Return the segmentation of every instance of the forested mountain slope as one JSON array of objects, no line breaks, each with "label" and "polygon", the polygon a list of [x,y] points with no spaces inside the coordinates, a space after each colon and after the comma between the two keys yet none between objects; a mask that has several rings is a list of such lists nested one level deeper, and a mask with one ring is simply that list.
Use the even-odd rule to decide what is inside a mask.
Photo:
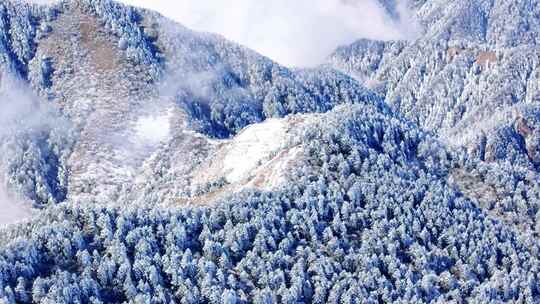
[{"label": "forested mountain slope", "polygon": [[[32,103],[48,103],[68,123],[61,128],[70,136],[61,136],[65,142],[31,143],[39,147],[38,159],[5,158],[2,166],[10,168],[3,180],[39,205],[52,204],[68,199],[108,202],[134,183],[140,168],[163,143],[179,154],[190,154],[177,144],[183,140],[194,141],[194,135],[184,131],[198,131],[210,138],[229,138],[248,125],[273,117],[281,117],[293,113],[326,111],[340,103],[382,103],[380,99],[347,76],[326,68],[293,71],[280,66],[264,57],[215,35],[193,32],[154,13],[129,7],[110,1],[64,1],[50,8],[9,1],[2,4],[4,59],[0,62],[5,71],[15,75],[38,95]],[[153,119],[161,120],[171,132],[156,140],[143,137],[147,121]],[[38,179],[23,167],[29,167],[43,176]],[[47,138],[55,130],[39,130]],[[13,97],[8,95],[5,102],[16,103]],[[152,170],[177,170],[177,168],[153,168]],[[196,160],[185,157],[182,165]],[[52,172],[43,174],[43,167]],[[22,85],[19,91],[29,91]],[[7,133],[7,137],[14,137],[15,133]],[[180,196],[184,189],[174,193]]]},{"label": "forested mountain slope", "polygon": [[[0,229],[0,303],[442,303],[539,302],[540,190],[538,143],[538,3],[534,1],[458,1],[421,0],[408,2],[422,30],[414,41],[360,41],[338,49],[325,65],[312,69],[289,69],[215,34],[195,32],[150,11],[128,7],[109,0],[68,0],[44,7],[13,0],[0,2],[0,182],[20,198],[11,204],[33,203],[37,215],[21,223]],[[401,18],[404,10],[399,0],[380,0],[392,18]]]},{"label": "forested mountain slope", "polygon": [[[416,16],[426,30],[417,40],[410,42],[377,42],[361,40],[337,50],[330,58],[330,64],[354,76],[375,90],[396,110],[426,129],[434,131],[451,144],[468,146],[471,152],[479,151],[481,158],[491,161],[508,158],[512,161],[518,153],[527,165],[538,166],[538,135],[535,116],[540,94],[538,78],[540,74],[538,48],[540,7],[536,1],[519,1],[495,0],[491,1],[415,1]],[[508,153],[498,153],[507,146],[513,146]],[[523,132],[525,124],[530,132]]]},{"label": "forested mountain slope", "polygon": [[307,146],[302,163],[297,167],[293,183],[275,192],[247,192],[232,197],[210,208],[190,208],[176,209],[61,205],[46,212],[41,219],[10,233],[19,237],[3,250],[1,266],[5,298],[18,301],[87,302],[121,302],[130,300],[146,302],[229,303],[311,302],[316,303],[393,302],[397,301],[420,302],[463,300],[474,302],[496,300],[533,302],[538,300],[538,241],[530,234],[492,218],[444,181],[450,170],[465,165],[456,154],[446,151],[442,145],[402,119],[382,114],[371,106],[344,106],[324,115],[303,130],[297,140]]}]

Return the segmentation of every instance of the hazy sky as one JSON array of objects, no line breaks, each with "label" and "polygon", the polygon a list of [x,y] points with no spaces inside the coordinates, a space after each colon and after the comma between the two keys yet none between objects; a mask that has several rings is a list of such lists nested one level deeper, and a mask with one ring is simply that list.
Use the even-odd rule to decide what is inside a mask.
[{"label": "hazy sky", "polygon": [[405,12],[400,22],[391,20],[376,0],[207,0],[122,0],[123,3],[154,9],[192,29],[218,33],[255,50],[283,64],[291,66],[308,66],[321,63],[337,46],[352,42],[360,38],[368,38],[384,40],[395,39],[406,39],[414,35],[414,27]]}]

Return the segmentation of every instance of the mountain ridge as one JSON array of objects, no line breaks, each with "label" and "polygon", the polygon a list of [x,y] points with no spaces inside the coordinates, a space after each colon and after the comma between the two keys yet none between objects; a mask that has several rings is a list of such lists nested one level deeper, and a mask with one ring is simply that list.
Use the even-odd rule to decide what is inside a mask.
[{"label": "mountain ridge", "polygon": [[[151,11],[129,7],[109,0],[76,0],[45,7],[10,1],[0,3],[0,102],[13,111],[0,113],[0,168],[7,168],[0,180],[42,209],[25,222],[0,229],[0,300],[9,303],[174,303],[227,303],[536,302],[540,299],[539,270],[540,192],[538,170],[538,115],[535,80],[538,73],[534,1],[483,0],[446,2],[435,0],[421,0],[409,2],[424,30],[416,41],[360,41],[339,48],[321,67],[290,70],[257,53],[214,34],[194,32]],[[397,19],[399,1],[386,0],[379,2]],[[507,23],[527,24],[517,33]],[[509,12],[513,20],[500,20]]]}]

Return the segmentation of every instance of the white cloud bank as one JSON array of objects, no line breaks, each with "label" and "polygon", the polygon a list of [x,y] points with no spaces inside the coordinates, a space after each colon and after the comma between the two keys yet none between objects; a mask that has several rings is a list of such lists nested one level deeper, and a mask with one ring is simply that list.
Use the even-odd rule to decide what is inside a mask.
[{"label": "white cloud bank", "polygon": [[36,133],[40,130],[47,129],[49,125],[64,123],[48,116],[48,112],[38,106],[36,98],[26,85],[18,79],[7,73],[1,73],[0,76],[0,182],[0,226],[18,222],[31,216],[31,207],[30,202],[20,199],[17,193],[8,188],[6,181],[6,165],[4,162],[5,155],[10,155],[10,145],[5,145],[6,138],[16,138],[18,134],[27,131]]},{"label": "white cloud bank", "polygon": [[392,20],[376,0],[230,0],[120,0],[127,4],[153,9],[195,30],[219,33],[229,39],[242,44],[285,65],[292,66],[311,66],[321,63],[338,46],[350,43],[360,38],[366,38],[382,40],[409,39],[414,37],[418,27],[414,25],[412,14],[405,9],[407,0],[398,0],[398,10],[401,16],[400,20]]}]

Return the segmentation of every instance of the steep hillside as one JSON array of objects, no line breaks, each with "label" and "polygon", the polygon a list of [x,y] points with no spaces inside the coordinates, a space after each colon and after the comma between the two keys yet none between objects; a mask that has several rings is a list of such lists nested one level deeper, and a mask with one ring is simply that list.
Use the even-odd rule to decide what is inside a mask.
[{"label": "steep hillside", "polygon": [[[24,181],[24,186],[16,177],[23,166],[8,159],[4,165],[12,169],[5,179],[10,186],[17,188],[39,205],[54,203],[68,199],[82,201],[109,202],[135,183],[141,167],[159,164],[149,161],[161,145],[174,145],[178,142],[175,133],[192,130],[211,138],[225,139],[233,136],[249,124],[261,122],[270,117],[282,117],[290,113],[325,112],[340,103],[357,103],[382,104],[378,98],[349,77],[329,69],[292,71],[278,65],[266,58],[215,35],[193,32],[152,12],[123,6],[114,1],[64,1],[52,7],[44,7],[13,2],[2,3],[5,35],[3,41],[6,56],[2,66],[29,84],[44,103],[51,104],[68,124],[64,127],[71,130],[65,146],[55,145],[55,158],[45,157],[44,165],[62,173],[59,178],[54,172],[36,181]],[[138,129],[145,118],[162,117],[167,113],[163,128],[174,130],[172,134],[156,141],[138,135]],[[201,151],[176,150],[177,154],[205,153]],[[196,163],[196,159],[185,157],[184,161]],[[183,170],[173,166],[170,170]],[[150,168],[155,171],[163,168]]]},{"label": "steep hillside", "polygon": [[[19,301],[97,301],[119,303],[130,299],[143,302],[274,303],[278,302],[331,303],[377,302],[490,301],[538,301],[538,242],[517,227],[495,220],[443,181],[450,171],[463,165],[458,155],[447,151],[441,145],[406,121],[382,113],[370,106],[343,106],[307,124],[295,142],[305,147],[291,183],[274,192],[246,192],[233,196],[210,208],[99,208],[94,206],[64,205],[49,210],[38,220],[9,233],[9,237],[18,239],[5,247],[0,258],[4,299]],[[15,272],[9,266],[17,264]]]},{"label": "steep hillside", "polygon": [[[360,41],[338,49],[325,65],[311,69],[288,69],[255,52],[214,34],[195,32],[152,11],[128,7],[110,0],[66,0],[45,7],[15,0],[0,1],[0,208],[30,218],[0,230],[0,303],[448,303],[540,303],[540,172],[540,137],[538,36],[539,6],[536,1],[484,0],[464,1],[417,0],[406,2],[423,28],[414,41]],[[405,18],[404,1],[380,0],[392,18]]]},{"label": "steep hillside", "polygon": [[[530,165],[537,166],[536,156],[523,151],[537,150],[536,135],[523,136],[516,126],[525,122],[535,130],[533,117],[539,101],[540,90],[538,86],[539,64],[538,42],[540,9],[536,1],[516,1],[499,0],[495,1],[421,1],[416,4],[417,19],[425,26],[426,32],[417,40],[409,42],[383,42],[361,41],[339,49],[330,57],[330,64],[354,76],[372,88],[394,108],[426,129],[439,133],[442,138],[451,144],[468,146],[472,150],[485,150],[488,155],[480,155],[484,159],[497,160],[508,156],[511,161],[514,154],[522,154]],[[515,145],[512,153],[496,153],[508,145]],[[502,139],[495,134],[506,132]]]}]

